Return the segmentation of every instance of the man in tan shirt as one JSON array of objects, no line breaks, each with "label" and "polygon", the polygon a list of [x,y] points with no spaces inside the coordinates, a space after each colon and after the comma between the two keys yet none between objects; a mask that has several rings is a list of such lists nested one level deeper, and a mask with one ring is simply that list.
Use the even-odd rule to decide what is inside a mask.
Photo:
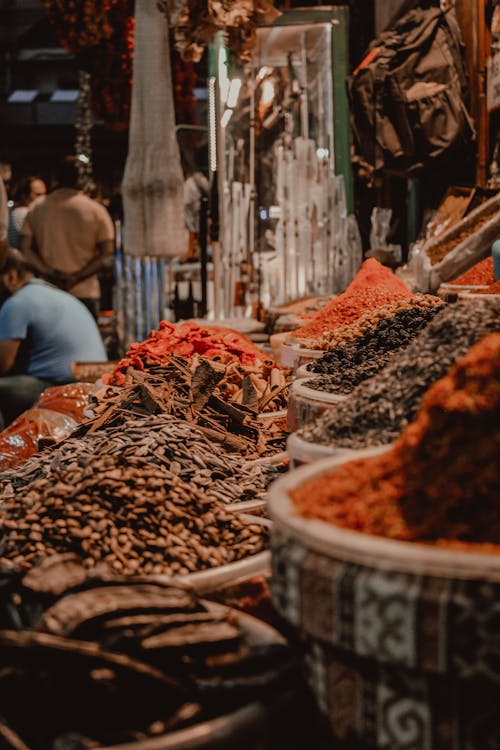
[{"label": "man in tan shirt", "polygon": [[76,157],[66,157],[61,167],[57,188],[46,196],[38,199],[32,204],[21,229],[20,249],[29,263],[42,277],[69,292],[82,301],[96,318],[99,312],[100,292],[98,273],[112,262],[114,247],[114,225],[108,212],[101,204],[85,195],[78,187],[78,168]]}]

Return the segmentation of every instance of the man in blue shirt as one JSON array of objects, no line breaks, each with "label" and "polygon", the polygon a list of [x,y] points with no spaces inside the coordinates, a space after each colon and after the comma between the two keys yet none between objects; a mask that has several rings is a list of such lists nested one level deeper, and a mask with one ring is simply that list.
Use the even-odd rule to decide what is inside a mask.
[{"label": "man in blue shirt", "polygon": [[20,252],[9,248],[6,262],[0,273],[0,293],[5,300],[0,310],[0,423],[9,424],[16,416],[31,407],[45,388],[74,381],[70,364],[75,361],[105,361],[107,357],[97,325],[85,305],[68,293],[34,277]]}]

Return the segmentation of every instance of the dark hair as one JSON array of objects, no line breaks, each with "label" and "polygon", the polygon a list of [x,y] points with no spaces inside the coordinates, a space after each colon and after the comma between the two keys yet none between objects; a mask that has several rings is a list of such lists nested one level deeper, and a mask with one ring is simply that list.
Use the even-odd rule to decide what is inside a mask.
[{"label": "dark hair", "polygon": [[64,187],[78,189],[80,186],[80,178],[79,174],[78,161],[75,156],[67,156],[60,165],[57,182],[59,187]]},{"label": "dark hair", "polygon": [[27,176],[20,179],[16,184],[13,191],[13,200],[16,205],[25,206],[29,205],[30,200],[29,200],[33,182],[42,179],[36,176]]},{"label": "dark hair", "polygon": [[12,270],[16,270],[21,279],[24,279],[27,274],[31,272],[31,268],[20,251],[14,248],[8,248],[6,259],[0,271],[2,275]]}]

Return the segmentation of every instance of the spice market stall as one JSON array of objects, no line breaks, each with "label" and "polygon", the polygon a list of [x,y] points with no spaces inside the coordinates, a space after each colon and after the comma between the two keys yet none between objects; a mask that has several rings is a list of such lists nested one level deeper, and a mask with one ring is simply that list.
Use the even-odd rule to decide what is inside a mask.
[{"label": "spice market stall", "polygon": [[427,393],[415,417],[392,447],[362,449],[354,459],[332,458],[296,470],[272,486],[270,502],[273,571],[272,586],[274,604],[301,640],[303,662],[320,709],[330,722],[333,736],[341,748],[442,748],[478,750],[497,746],[500,739],[497,708],[500,692],[496,627],[500,579],[498,496],[499,478],[498,449],[500,445],[500,332],[483,337]]}]

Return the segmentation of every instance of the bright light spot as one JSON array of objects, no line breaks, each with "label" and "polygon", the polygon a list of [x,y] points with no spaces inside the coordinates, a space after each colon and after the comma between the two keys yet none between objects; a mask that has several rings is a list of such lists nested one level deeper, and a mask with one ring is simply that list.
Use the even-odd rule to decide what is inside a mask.
[{"label": "bright light spot", "polygon": [[85,164],[88,164],[90,161],[89,157],[84,154],[78,154],[77,157],[77,159],[81,162]]},{"label": "bright light spot", "polygon": [[329,157],[329,150],[326,148],[318,148],[316,152],[316,153],[318,160],[323,161],[327,161]]},{"label": "bright light spot", "polygon": [[262,220],[266,220],[267,218],[267,212],[265,209],[261,209],[259,213],[261,221]]},{"label": "bright light spot", "polygon": [[220,93],[221,100],[225,103],[227,101],[229,90],[229,80],[227,72],[227,57],[225,49],[222,46],[219,50],[218,63],[218,73]]},{"label": "bright light spot", "polygon": [[241,79],[236,78],[231,81],[229,91],[227,98],[227,106],[231,108],[235,106],[237,102],[239,93],[241,86]]},{"label": "bright light spot", "polygon": [[221,119],[221,127],[224,128],[226,127],[233,113],[233,109],[227,108],[224,112]]},{"label": "bright light spot", "polygon": [[261,102],[264,107],[268,107],[274,99],[274,86],[271,80],[264,81],[262,89]]},{"label": "bright light spot", "polygon": [[263,80],[266,76],[272,72],[272,69],[266,66],[262,66],[257,76],[257,80],[259,81]]}]

